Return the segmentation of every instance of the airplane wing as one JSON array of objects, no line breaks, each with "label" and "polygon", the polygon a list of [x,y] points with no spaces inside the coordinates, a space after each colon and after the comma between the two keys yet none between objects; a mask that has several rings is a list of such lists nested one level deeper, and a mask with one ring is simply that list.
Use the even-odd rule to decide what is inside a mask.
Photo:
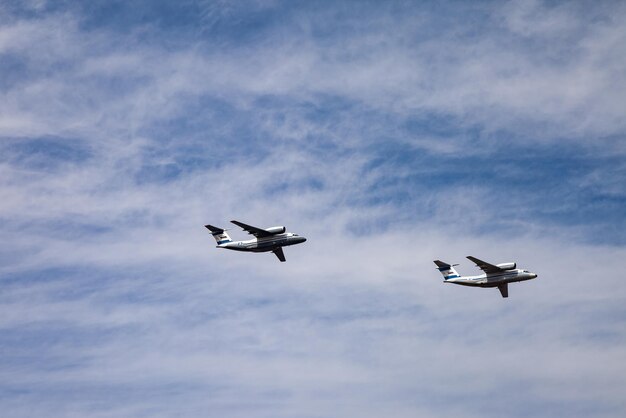
[{"label": "airplane wing", "polygon": [[494,273],[503,271],[502,269],[494,265],[481,260],[476,258],[472,256],[467,256],[467,258],[473,262],[482,270],[486,273]]},{"label": "airplane wing", "polygon": [[255,236],[258,238],[271,236],[274,235],[270,233],[263,229],[249,225],[243,223],[235,220],[230,221],[236,225],[240,227],[246,231],[250,234]]},{"label": "airplane wing", "polygon": [[503,283],[498,286],[498,288],[503,298],[508,298],[508,283]]},{"label": "airplane wing", "polygon": [[279,247],[272,251],[278,258],[281,262],[285,262],[286,260],[282,247]]}]

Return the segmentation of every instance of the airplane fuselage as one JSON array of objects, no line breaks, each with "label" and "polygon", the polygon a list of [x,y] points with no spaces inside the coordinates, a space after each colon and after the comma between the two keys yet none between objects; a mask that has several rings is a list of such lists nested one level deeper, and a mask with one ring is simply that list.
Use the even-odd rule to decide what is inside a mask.
[{"label": "airplane fuselage", "polygon": [[537,275],[526,270],[518,269],[513,269],[495,273],[476,275],[478,276],[463,276],[455,278],[450,278],[443,281],[446,283],[451,283],[468,286],[485,287],[497,287],[505,283],[519,282],[533,279],[537,277]]},{"label": "airplane fuselage", "polygon": [[258,238],[242,241],[233,241],[222,243],[218,243],[217,248],[223,248],[236,251],[259,252],[269,252],[275,250],[276,248],[298,244],[306,241],[306,238],[305,238],[293,233],[284,233],[280,234],[276,234],[271,236]]}]

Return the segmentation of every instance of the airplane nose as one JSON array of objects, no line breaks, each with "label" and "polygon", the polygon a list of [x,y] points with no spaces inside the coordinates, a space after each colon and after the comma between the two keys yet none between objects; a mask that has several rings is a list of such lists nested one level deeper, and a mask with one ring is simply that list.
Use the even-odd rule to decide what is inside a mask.
[{"label": "airplane nose", "polygon": [[531,278],[533,279],[539,276],[536,275],[538,274],[531,273]]},{"label": "airplane nose", "polygon": [[306,242],[308,240],[304,237],[300,237],[300,243]]}]

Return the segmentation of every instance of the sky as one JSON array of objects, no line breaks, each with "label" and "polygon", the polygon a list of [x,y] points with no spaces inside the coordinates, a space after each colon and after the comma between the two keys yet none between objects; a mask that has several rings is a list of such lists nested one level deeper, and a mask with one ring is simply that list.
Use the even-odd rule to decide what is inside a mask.
[{"label": "sky", "polygon": [[[626,5],[619,1],[511,1],[167,1],[4,1],[0,2],[0,405],[3,417],[300,417],[543,417],[566,416],[623,417],[626,413],[626,289],[622,272],[626,247]],[[280,225],[307,238],[307,243],[285,249],[286,264],[271,255],[219,251],[203,224],[229,227],[234,240],[248,236],[228,222],[234,219],[262,227]],[[460,274],[478,274],[467,254],[495,263],[512,261],[539,275],[536,280],[510,285],[508,300],[496,290],[445,285],[432,260],[457,263]]]}]

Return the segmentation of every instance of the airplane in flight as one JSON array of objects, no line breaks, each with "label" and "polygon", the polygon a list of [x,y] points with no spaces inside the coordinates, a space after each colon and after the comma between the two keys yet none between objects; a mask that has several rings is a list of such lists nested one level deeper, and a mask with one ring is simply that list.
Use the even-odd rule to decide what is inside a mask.
[{"label": "airplane in flight", "polygon": [[503,298],[508,298],[508,283],[516,282],[534,279],[537,275],[527,270],[517,269],[516,264],[512,262],[494,265],[481,260],[472,256],[467,256],[467,258],[476,264],[485,273],[477,276],[460,276],[454,268],[457,264],[452,265],[438,260],[433,261],[444,277],[444,283],[451,283],[468,286],[485,287],[498,287]]},{"label": "airplane in flight", "polygon": [[282,247],[293,245],[305,242],[306,238],[300,236],[294,233],[286,232],[285,226],[277,226],[264,229],[253,226],[234,220],[230,221],[255,237],[255,238],[244,241],[233,241],[224,229],[209,225],[204,226],[211,232],[217,243],[217,248],[222,248],[239,251],[256,252],[273,252],[282,263],[286,261]]}]

